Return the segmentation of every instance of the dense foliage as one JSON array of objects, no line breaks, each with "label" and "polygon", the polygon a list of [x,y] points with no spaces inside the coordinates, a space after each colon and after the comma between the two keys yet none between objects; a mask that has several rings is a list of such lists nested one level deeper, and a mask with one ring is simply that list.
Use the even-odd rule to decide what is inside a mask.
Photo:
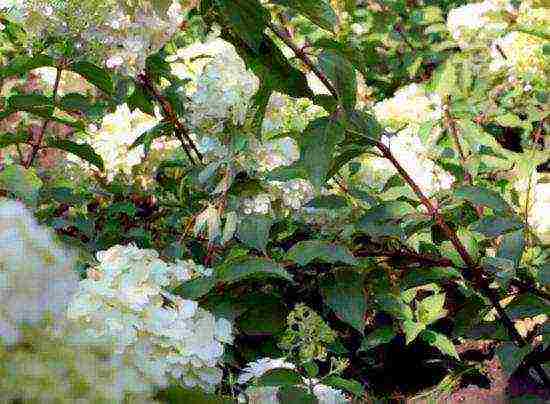
[{"label": "dense foliage", "polygon": [[[455,399],[462,386],[496,387],[494,365],[506,376],[499,400],[550,400],[550,305],[550,6],[547,0],[487,0],[475,3],[458,0],[26,0],[0,0],[0,363],[0,396],[11,402],[217,402],[343,403],[410,398]],[[473,398],[485,400],[483,387],[469,387]]]}]

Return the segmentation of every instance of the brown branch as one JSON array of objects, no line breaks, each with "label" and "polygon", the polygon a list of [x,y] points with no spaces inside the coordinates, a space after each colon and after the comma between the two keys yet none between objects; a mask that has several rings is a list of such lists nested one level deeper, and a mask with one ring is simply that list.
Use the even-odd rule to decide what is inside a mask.
[{"label": "brown branch", "polygon": [[[45,118],[45,121],[44,121],[37,138],[32,144],[31,150],[28,155],[27,159],[24,163],[24,167],[28,169],[33,163],[42,145],[43,139],[50,121],[49,118]],[[54,84],[53,91],[52,102],[55,108],[61,77],[62,72],[62,68],[58,66],[56,72],[56,76]]]},{"label": "brown branch", "polygon": [[139,81],[143,86],[161,106],[165,117],[174,127],[176,136],[181,143],[186,153],[192,164],[195,164],[194,158],[192,157],[191,150],[193,150],[197,157],[199,164],[202,164],[203,157],[192,140],[189,134],[189,130],[181,123],[171,105],[168,101],[155,87],[151,79],[147,73],[143,73],[138,76]]}]

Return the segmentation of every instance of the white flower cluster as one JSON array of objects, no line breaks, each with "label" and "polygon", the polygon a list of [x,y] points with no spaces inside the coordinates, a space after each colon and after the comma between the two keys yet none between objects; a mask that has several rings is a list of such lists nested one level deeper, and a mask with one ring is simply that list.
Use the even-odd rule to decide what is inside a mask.
[{"label": "white flower cluster", "polygon": [[[442,189],[449,189],[454,181],[454,177],[435,164],[431,157],[431,153],[435,150],[434,140],[440,131],[439,125],[435,125],[427,140],[423,142],[418,134],[421,124],[428,121],[439,121],[443,114],[443,104],[438,94],[427,94],[423,86],[416,84],[411,84],[397,91],[392,98],[377,103],[374,107],[374,112],[377,119],[392,130],[402,129],[394,136],[383,136],[382,141],[425,193],[430,195]],[[386,182],[398,172],[388,160],[366,154],[360,158],[361,168],[355,177],[361,182],[379,191],[383,189]]]},{"label": "white flower cluster", "polygon": [[155,250],[144,250],[130,246],[117,246],[97,254],[99,265],[89,270],[87,279],[81,281],[79,290],[70,304],[68,311],[69,318],[78,322],[83,331],[80,339],[111,343],[116,353],[125,357],[151,382],[160,387],[166,387],[172,379],[178,381],[188,388],[198,386],[206,390],[212,390],[221,381],[222,373],[218,366],[224,351],[223,344],[232,342],[231,324],[223,318],[216,319],[210,312],[198,307],[197,302],[183,299],[168,292],[167,288],[202,274],[208,275],[209,271],[191,261],[179,261],[175,264],[169,264],[162,261]]},{"label": "white flower cluster", "polygon": [[263,142],[258,142],[253,149],[258,166],[260,172],[270,171],[278,167],[284,166],[288,166],[299,160],[300,156],[300,151],[297,143],[293,138],[285,137]]},{"label": "white flower cluster", "polygon": [[505,31],[509,24],[498,13],[510,12],[514,11],[513,7],[508,0],[485,0],[484,2],[472,3],[450,10],[447,19],[447,27],[453,38],[459,45],[462,49],[466,49],[474,45],[486,43]]},{"label": "white flower cluster", "polygon": [[56,321],[63,318],[67,304],[72,294],[78,287],[78,276],[75,271],[76,256],[59,245],[56,241],[53,233],[48,229],[38,225],[31,212],[22,203],[0,198],[0,341],[9,344],[17,343],[21,336],[20,327],[24,324],[38,325],[46,316]]},{"label": "white flower cluster", "polygon": [[79,52],[103,62],[110,68],[118,68],[122,73],[135,74],[144,67],[146,57],[161,48],[177,30],[183,19],[183,9],[178,0],[167,2],[159,2],[144,0],[133,2],[122,0],[89,0],[85,1],[75,0],[56,1],[42,0],[31,0],[12,5],[14,9],[7,11],[19,20],[36,40],[46,38],[50,35],[58,35],[72,40]]},{"label": "white flower cluster", "polygon": [[132,173],[132,167],[141,163],[144,153],[144,147],[142,145],[130,150],[130,147],[139,136],[160,122],[160,118],[151,116],[142,112],[138,109],[131,112],[127,104],[118,105],[115,112],[108,114],[104,117],[100,128],[93,127],[89,128],[90,137],[87,141],[93,148],[103,159],[106,173],[110,181],[117,173],[122,172],[128,175]]},{"label": "white flower cluster", "polygon": [[295,210],[299,209],[313,198],[315,193],[314,189],[311,183],[306,180],[300,179],[294,179],[287,181],[269,181],[270,191],[272,194],[281,199],[284,206],[289,209]]},{"label": "white flower cluster", "polygon": [[528,220],[529,224],[540,239],[543,244],[550,244],[550,183],[540,183],[540,182],[534,186],[530,195],[528,211]]},{"label": "white flower cluster", "polygon": [[190,97],[188,121],[191,128],[195,131],[202,134],[215,134],[223,131],[227,121],[231,121],[236,125],[243,125],[250,104],[250,100],[259,87],[259,80],[248,70],[232,45],[214,35],[204,43],[197,43],[178,51],[167,60],[172,61],[172,72],[180,78],[191,80],[187,87],[187,91]]},{"label": "white flower cluster", "polygon": [[248,215],[253,213],[258,214],[268,214],[271,210],[271,195],[263,193],[250,198],[245,198],[241,201],[243,208],[243,212]]},{"label": "white flower cluster", "polygon": [[[240,384],[244,384],[259,378],[269,371],[276,369],[295,369],[295,365],[284,360],[284,358],[275,359],[269,358],[261,358],[253,362],[248,363],[239,376],[237,382]],[[318,380],[303,378],[304,386],[312,387],[313,393],[319,401],[320,404],[336,404],[349,403],[350,401],[340,390],[321,384]],[[277,389],[267,387],[249,387],[247,394],[253,397],[254,402],[264,402],[269,396],[270,402],[277,403]]]}]

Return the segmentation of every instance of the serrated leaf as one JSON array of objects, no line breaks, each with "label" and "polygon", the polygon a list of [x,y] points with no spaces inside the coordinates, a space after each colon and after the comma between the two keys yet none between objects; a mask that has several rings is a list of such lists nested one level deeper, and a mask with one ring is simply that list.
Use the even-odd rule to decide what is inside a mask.
[{"label": "serrated leaf", "polygon": [[319,118],[310,123],[300,138],[301,154],[301,161],[302,165],[308,173],[310,180],[315,187],[319,188],[325,183],[327,175],[329,171],[335,150],[337,144],[343,140],[344,132],[344,128],[337,122],[329,118]]},{"label": "serrated leaf", "polygon": [[263,252],[266,252],[266,247],[269,240],[269,234],[273,221],[269,216],[263,215],[245,215],[241,220],[238,226],[238,234],[237,236],[241,242],[248,246]]},{"label": "serrated leaf", "polygon": [[402,324],[402,328],[405,335],[406,343],[407,345],[416,339],[419,334],[426,328],[425,324],[411,320],[405,320]]},{"label": "serrated leaf", "polygon": [[364,337],[359,351],[367,351],[379,345],[387,343],[391,341],[396,335],[396,334],[392,326],[383,326],[376,329]]},{"label": "serrated leaf", "polygon": [[348,111],[352,111],[355,107],[357,94],[357,83],[355,70],[350,62],[335,50],[328,49],[323,51],[319,57],[319,63],[322,69],[329,79],[337,92],[340,104]]},{"label": "serrated leaf", "polygon": [[488,237],[496,237],[501,235],[521,228],[523,224],[519,218],[515,217],[508,217],[492,215],[484,217],[478,221],[473,223],[469,226],[470,230],[481,233]]},{"label": "serrated leaf", "polygon": [[104,164],[102,159],[89,144],[85,143],[77,143],[69,140],[53,139],[49,138],[46,143],[48,147],[57,149],[65,151],[75,155],[83,160],[88,162],[96,167],[101,171],[105,170],[104,169]]},{"label": "serrated leaf", "polygon": [[273,2],[292,8],[305,16],[318,26],[332,32],[337,21],[337,17],[336,14],[330,5],[324,0],[274,0]]},{"label": "serrated leaf", "polygon": [[74,71],[83,77],[89,82],[106,93],[110,95],[114,95],[114,85],[109,73],[105,70],[94,64],[89,62],[82,61],[74,63],[70,66],[70,70]]},{"label": "serrated leaf", "polygon": [[465,186],[455,189],[454,194],[457,198],[466,200],[475,205],[480,205],[488,207],[496,211],[507,212],[511,212],[512,210],[506,201],[495,191],[482,187],[468,186]]},{"label": "serrated leaf", "polygon": [[362,334],[365,326],[365,315],[367,308],[366,296],[364,289],[364,275],[352,270],[340,270],[334,273],[334,277],[327,278],[321,285],[321,291],[325,302],[335,313],[337,317],[349,324]]},{"label": "serrated leaf", "polygon": [[365,393],[365,389],[362,384],[354,380],[346,379],[333,375],[332,375],[322,379],[322,384],[329,386],[334,387],[341,390],[344,390],[358,397],[362,397]]},{"label": "serrated leaf", "polygon": [[341,196],[335,195],[323,195],[313,199],[304,206],[307,207],[321,209],[337,209],[342,208],[348,206],[345,198]]},{"label": "serrated leaf", "polygon": [[287,280],[292,282],[293,280],[290,274],[280,265],[270,260],[262,258],[251,257],[231,263],[223,265],[217,268],[217,280],[221,282],[230,283],[236,282],[245,279],[252,278],[273,277]]},{"label": "serrated leaf", "polygon": [[293,386],[302,384],[302,379],[301,375],[297,372],[291,369],[281,368],[273,369],[267,372],[257,379],[256,385],[263,386]]},{"label": "serrated leaf", "polygon": [[426,325],[429,325],[442,318],[446,316],[447,312],[444,308],[445,298],[445,293],[440,293],[429,296],[418,302],[416,310],[417,317],[419,321]]},{"label": "serrated leaf", "polygon": [[460,360],[459,356],[451,340],[450,340],[444,335],[440,333],[435,332],[431,330],[426,330],[422,332],[422,336],[423,340],[440,350],[443,354],[448,355]]},{"label": "serrated leaf", "polygon": [[308,265],[311,262],[316,259],[330,263],[334,263],[341,262],[350,265],[356,265],[358,261],[346,247],[320,240],[308,240],[296,243],[287,253],[287,259],[291,260],[302,266]]},{"label": "serrated leaf", "polygon": [[0,188],[9,191],[16,197],[31,205],[35,205],[37,204],[41,186],[43,185],[42,181],[38,176],[33,168],[26,169],[19,165],[9,165],[0,172]]}]

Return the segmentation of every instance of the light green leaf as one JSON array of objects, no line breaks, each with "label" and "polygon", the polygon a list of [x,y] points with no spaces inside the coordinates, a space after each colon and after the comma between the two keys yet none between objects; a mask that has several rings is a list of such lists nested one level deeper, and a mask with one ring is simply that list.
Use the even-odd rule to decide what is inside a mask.
[{"label": "light green leaf", "polygon": [[516,115],[512,113],[507,113],[496,117],[496,122],[500,125],[506,127],[521,127],[523,124],[522,120]]},{"label": "light green leaf", "polygon": [[447,310],[444,309],[445,297],[445,293],[440,293],[429,296],[418,302],[416,310],[417,317],[419,321],[426,325],[429,325],[442,318],[447,315]]},{"label": "light green leaf", "polygon": [[43,185],[42,181],[38,176],[33,168],[26,169],[19,165],[9,165],[0,172],[0,189],[6,190],[25,202],[30,205],[37,205],[40,189]]},{"label": "light green leaf", "polygon": [[306,266],[315,259],[330,263],[334,263],[341,262],[349,265],[353,265],[357,264],[357,260],[348,249],[340,245],[320,240],[309,240],[296,243],[287,253],[287,258],[297,263],[302,266]]},{"label": "light green leaf", "polygon": [[236,212],[230,212],[226,214],[226,220],[222,236],[222,242],[221,240],[222,245],[225,244],[232,239],[237,229],[237,225],[238,219]]},{"label": "light green leaf", "polygon": [[267,372],[263,375],[257,380],[256,384],[260,386],[291,386],[298,385],[302,384],[302,378],[299,373],[291,369],[279,368],[277,369],[273,369]]},{"label": "light green leaf", "polygon": [[287,280],[292,282],[293,280],[290,274],[280,265],[268,259],[254,257],[250,257],[234,262],[220,266],[216,269],[218,282],[232,283],[246,279],[252,278],[273,277]]},{"label": "light green leaf", "polygon": [[354,395],[359,398],[363,396],[365,392],[365,390],[362,384],[354,380],[349,379],[345,379],[334,375],[332,375],[322,379],[322,384],[346,391]]},{"label": "light green leaf", "polygon": [[448,339],[445,335],[430,330],[426,330],[422,332],[422,337],[424,341],[437,348],[444,354],[448,355],[460,360],[460,358],[451,340]]},{"label": "light green leaf", "polygon": [[411,320],[405,320],[402,325],[403,332],[405,333],[406,343],[407,345],[416,339],[419,334],[426,328],[425,324]]},{"label": "light green leaf", "polygon": [[5,78],[9,76],[22,74],[34,69],[47,66],[54,66],[54,61],[51,57],[44,55],[37,55],[32,57],[26,56],[17,56],[10,60],[8,64],[0,68],[0,80]]}]

